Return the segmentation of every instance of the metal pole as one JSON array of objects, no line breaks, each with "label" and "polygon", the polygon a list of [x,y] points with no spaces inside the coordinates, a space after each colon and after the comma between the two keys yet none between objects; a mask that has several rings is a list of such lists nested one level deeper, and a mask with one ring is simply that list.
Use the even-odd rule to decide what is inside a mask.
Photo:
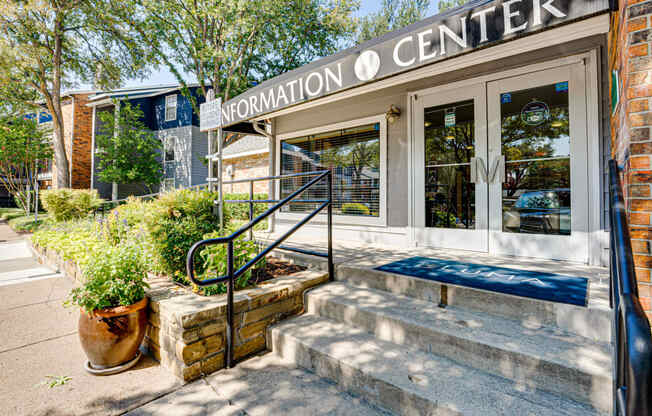
[{"label": "metal pole", "polygon": [[226,364],[227,368],[232,368],[234,365],[234,341],[233,337],[234,333],[234,307],[233,303],[234,281],[234,265],[233,260],[234,244],[232,240],[228,242],[227,251],[228,249],[227,258],[227,272],[229,277],[227,281],[227,317],[226,340]]},{"label": "metal pole", "polygon": [[27,205],[26,203],[27,209],[27,215],[29,215],[30,214],[32,198],[31,200],[31,184],[28,184],[27,187]]},{"label": "metal pole", "polygon": [[223,198],[223,164],[222,166],[223,160],[223,133],[221,127],[217,131],[218,158],[218,186],[219,202],[218,207],[219,223],[220,229],[223,229],[224,225],[223,211],[224,207]]},{"label": "metal pole", "polygon": [[[249,185],[249,221],[250,223],[253,219],[254,213],[254,205],[253,201],[254,193],[254,182],[250,180]],[[253,227],[249,229],[249,238],[252,242],[253,240]]]},{"label": "metal pole", "polygon": [[208,156],[209,154],[208,163],[208,183],[209,191],[213,193],[214,187],[212,180],[213,178],[213,156],[212,158],[213,150],[213,138],[214,132],[210,129],[207,134],[208,144]]},{"label": "metal pole", "polygon": [[334,270],[334,266],[332,248],[332,217],[333,207],[332,176],[332,171],[330,171],[327,176],[328,186],[328,202],[329,200],[328,209],[328,266],[329,280],[333,282],[335,277]]},{"label": "metal pole", "polygon": [[39,197],[39,191],[38,172],[37,174],[37,178],[35,182],[35,214],[34,221],[37,222],[38,220]]}]

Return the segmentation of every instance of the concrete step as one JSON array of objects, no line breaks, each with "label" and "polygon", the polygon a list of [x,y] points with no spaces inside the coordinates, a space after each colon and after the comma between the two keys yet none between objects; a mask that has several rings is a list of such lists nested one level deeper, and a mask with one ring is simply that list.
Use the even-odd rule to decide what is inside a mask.
[{"label": "concrete step", "polygon": [[379,339],[401,345],[410,346],[448,358],[465,365],[507,378],[526,386],[559,394],[606,411],[611,407],[612,384],[611,369],[611,345],[595,342],[554,328],[542,327],[525,327],[515,321],[452,307],[441,308],[434,303],[383,291],[352,286],[342,282],[333,282],[311,290],[306,295],[307,311],[372,333]]},{"label": "concrete step", "polygon": [[268,329],[268,346],[278,355],[335,382],[343,389],[353,394],[362,396],[371,403],[401,415],[590,415],[597,414],[591,407],[560,396],[534,389],[529,386],[462,365],[443,357],[376,338],[364,330],[312,314],[306,314],[283,322]]},{"label": "concrete step", "polygon": [[600,298],[592,300],[587,307],[552,302],[472,288],[441,283],[404,275],[384,272],[369,268],[344,263],[337,266],[336,279],[352,286],[375,289],[436,303],[444,300],[447,305],[460,309],[483,313],[518,321],[525,327],[556,327],[568,332],[596,341],[606,343],[611,343],[611,321],[612,313],[607,300]]}]

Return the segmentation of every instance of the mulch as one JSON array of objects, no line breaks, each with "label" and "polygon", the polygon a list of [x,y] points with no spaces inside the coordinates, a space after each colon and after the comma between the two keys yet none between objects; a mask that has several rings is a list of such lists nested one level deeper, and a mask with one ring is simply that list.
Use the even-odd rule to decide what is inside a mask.
[{"label": "mulch", "polygon": [[306,267],[301,266],[272,257],[267,257],[265,266],[262,268],[257,268],[252,271],[252,276],[251,283],[254,285],[277,277],[284,276],[294,273],[306,270]]}]

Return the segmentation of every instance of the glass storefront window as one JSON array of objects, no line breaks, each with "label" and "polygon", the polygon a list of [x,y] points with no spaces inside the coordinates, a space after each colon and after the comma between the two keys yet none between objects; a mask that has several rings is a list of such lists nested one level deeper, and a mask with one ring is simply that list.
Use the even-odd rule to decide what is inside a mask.
[{"label": "glass storefront window", "polygon": [[[340,215],[372,217],[380,217],[380,127],[379,123],[367,125],[285,140],[281,142],[281,175],[324,170],[330,170],[333,175],[333,205],[334,213]],[[280,186],[281,198],[285,197],[312,179],[312,176],[282,179]],[[327,183],[324,179],[296,199],[327,199]],[[282,212],[308,212],[313,210],[319,205],[316,203],[291,203],[282,208]]]},{"label": "glass storefront window", "polygon": [[501,94],[501,132],[502,153],[505,157],[505,180],[502,190],[503,232],[569,235],[571,231],[570,224],[571,215],[570,152],[571,139],[570,134],[568,82],[561,82],[540,87]]}]

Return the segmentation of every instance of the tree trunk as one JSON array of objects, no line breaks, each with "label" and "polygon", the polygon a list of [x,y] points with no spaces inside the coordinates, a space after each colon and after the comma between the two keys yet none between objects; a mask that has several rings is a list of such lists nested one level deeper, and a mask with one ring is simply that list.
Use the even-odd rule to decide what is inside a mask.
[{"label": "tree trunk", "polygon": [[62,73],[61,69],[63,42],[63,21],[64,17],[62,12],[58,11],[55,17],[54,28],[55,36],[53,60],[52,64],[53,68],[51,94],[48,94],[47,85],[42,85],[44,95],[50,111],[53,117],[53,140],[56,170],[57,188],[70,188],[69,166],[68,159],[65,150],[63,116],[61,106],[61,83]]},{"label": "tree trunk", "polygon": [[112,201],[116,201],[118,198],[118,184],[117,182],[113,182],[112,185]]},{"label": "tree trunk", "polygon": [[[54,116],[53,119],[53,141],[55,166],[56,184],[56,189],[66,188],[70,188],[69,167],[68,159],[65,151],[63,122],[60,117]],[[57,111],[55,108],[55,114]]]}]

